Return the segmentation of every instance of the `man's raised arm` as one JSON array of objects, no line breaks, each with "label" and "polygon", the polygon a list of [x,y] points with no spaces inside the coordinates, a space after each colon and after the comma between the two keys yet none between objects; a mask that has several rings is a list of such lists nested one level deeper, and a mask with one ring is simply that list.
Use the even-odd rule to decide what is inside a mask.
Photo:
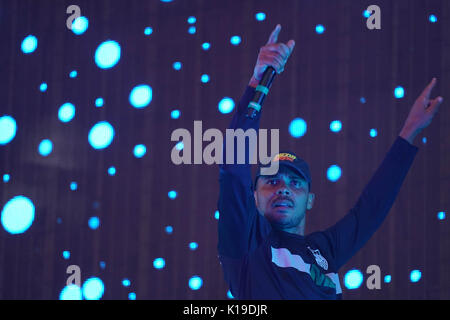
[{"label": "man's raised arm", "polygon": [[443,100],[442,96],[430,100],[430,93],[436,82],[434,78],[415,102],[399,135],[388,152],[385,158],[363,191],[356,204],[345,217],[336,224],[324,232],[326,236],[331,238],[329,242],[334,244],[333,251],[335,255],[336,266],[337,270],[348,261],[369,239],[382,223],[392,206],[419,148],[412,145],[416,135],[429,125]]},{"label": "man's raised arm", "polygon": [[[223,163],[220,167],[220,194],[218,202],[219,218],[219,242],[218,246],[219,254],[235,258],[241,257],[247,253],[250,245],[249,235],[251,231],[252,220],[256,214],[256,210],[252,187],[251,166],[248,160],[249,156],[248,143],[245,143],[245,164],[237,164],[238,147],[237,138],[233,142],[234,154],[232,163],[227,163],[226,151],[227,142],[225,137],[223,148]],[[277,43],[281,26],[277,25],[271,34],[267,43],[260,50],[251,80],[238,104],[228,129],[241,129],[245,132],[250,129],[259,130],[261,112],[254,119],[246,118],[248,105],[254,96],[255,90],[266,68],[271,65],[277,72],[281,73],[296,43],[291,39],[287,44]]]}]

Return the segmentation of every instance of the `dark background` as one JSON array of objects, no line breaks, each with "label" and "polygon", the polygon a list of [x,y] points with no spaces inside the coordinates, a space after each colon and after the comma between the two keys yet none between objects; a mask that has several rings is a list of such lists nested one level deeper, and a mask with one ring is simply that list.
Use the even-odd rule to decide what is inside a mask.
[{"label": "dark background", "polygon": [[[414,140],[420,150],[388,217],[366,246],[339,271],[345,299],[450,299],[450,232],[448,219],[437,220],[437,211],[448,211],[450,183],[450,94],[450,1],[379,0],[370,2],[355,0],[326,1],[292,0],[275,1],[201,0],[175,0],[168,4],[155,0],[0,0],[0,113],[14,116],[18,126],[16,137],[8,144],[0,147],[0,174],[10,173],[11,181],[0,185],[0,206],[16,195],[28,196],[36,206],[35,222],[25,233],[13,236],[0,227],[0,299],[57,299],[66,282],[68,265],[75,264],[81,267],[83,281],[92,276],[100,277],[105,285],[104,299],[127,299],[130,291],[136,292],[137,299],[227,299],[227,289],[217,257],[217,221],[214,217],[219,190],[217,166],[172,164],[169,154],[175,143],[170,141],[171,132],[180,127],[193,132],[194,119],[203,121],[203,130],[216,127],[224,132],[232,116],[218,112],[217,104],[226,95],[237,102],[251,76],[258,52],[277,23],[282,25],[279,41],[296,40],[296,46],[283,74],[277,78],[265,103],[261,128],[280,128],[281,148],[293,150],[310,163],[316,202],[306,219],[306,233],[326,228],[338,221],[352,206],[398,134],[415,99],[433,76],[439,79],[432,96],[442,95],[446,100],[431,125]],[[354,267],[364,271],[372,263],[380,266],[382,275],[392,275],[391,283],[382,283],[382,290],[367,290],[365,283],[357,290],[347,290],[343,283],[343,275]],[[113,69],[101,70],[94,64],[94,52],[98,45],[109,38],[121,44],[122,57]],[[91,127],[100,120],[108,120],[115,128],[115,139],[106,150],[93,150],[86,137]],[[78,36],[66,28],[66,7],[77,3],[90,25],[84,34]],[[149,106],[139,110],[131,107],[127,97],[133,87],[144,83],[153,87],[153,99]],[[382,30],[368,30],[362,13],[371,3],[381,7]],[[306,120],[309,129],[304,137],[295,140],[288,132],[289,122],[298,116]],[[57,117],[59,107],[68,100],[77,107],[75,119],[68,123],[61,123]],[[20,49],[21,41],[29,34],[35,35],[39,42],[36,51],[26,56]],[[332,163],[342,167],[342,176],[335,184],[326,179],[326,170]],[[53,152],[47,157],[38,155],[37,146],[44,137],[54,142]],[[189,290],[188,281],[193,274],[203,277],[203,287],[196,291]],[[132,155],[133,147],[139,143],[147,145],[147,154],[139,160]],[[338,133],[329,132],[329,123],[337,118],[343,122],[343,129]],[[418,283],[410,283],[409,274],[412,269],[421,269],[422,277]],[[404,99],[394,99],[393,89],[400,84],[407,90]],[[91,231],[87,220],[94,215],[100,217],[100,228]],[[153,269],[153,259],[164,256],[167,265],[161,270]],[[188,16],[196,16],[196,34],[188,34]],[[240,35],[243,39],[239,46],[230,45],[232,35]],[[176,120],[169,118],[172,109],[181,109],[181,117]],[[95,108],[95,99],[100,96],[106,100],[103,108]],[[314,27],[320,23],[326,27],[325,34],[317,35]],[[255,19],[255,14],[261,11],[268,15],[262,23]],[[203,72],[211,75],[210,83],[199,82]],[[180,72],[171,67],[175,60],[184,63]],[[175,189],[179,196],[172,201],[166,194]],[[427,20],[432,12],[439,18],[434,25]],[[200,245],[192,252],[187,245],[193,240]],[[209,51],[202,50],[201,44],[206,41],[212,43]],[[116,166],[116,176],[108,176],[107,168]],[[70,191],[70,181],[78,181],[78,190]],[[371,138],[368,131],[377,127],[378,137]],[[49,84],[46,92],[39,92],[41,82]],[[143,35],[146,26],[154,28],[150,36]],[[79,75],[72,80],[67,74],[76,69]],[[120,282],[129,277],[131,285],[128,289]],[[61,257],[64,250],[70,250],[70,260]],[[173,226],[173,234],[167,234],[163,228]],[[99,268],[99,261],[105,261],[106,269]]]}]

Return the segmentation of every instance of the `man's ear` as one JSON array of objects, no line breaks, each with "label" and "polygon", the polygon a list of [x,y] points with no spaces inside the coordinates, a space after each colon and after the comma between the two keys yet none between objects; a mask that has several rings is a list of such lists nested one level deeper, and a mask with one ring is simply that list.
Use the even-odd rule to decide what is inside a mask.
[{"label": "man's ear", "polygon": [[308,196],[307,205],[307,209],[310,210],[311,210],[314,204],[315,196],[315,194],[313,193],[309,193]]}]

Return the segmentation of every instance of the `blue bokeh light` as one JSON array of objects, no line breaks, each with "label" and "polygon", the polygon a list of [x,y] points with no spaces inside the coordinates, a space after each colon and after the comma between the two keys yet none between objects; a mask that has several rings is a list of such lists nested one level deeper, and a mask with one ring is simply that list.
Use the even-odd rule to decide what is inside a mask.
[{"label": "blue bokeh light", "polygon": [[172,190],[168,192],[168,197],[171,199],[175,199],[177,196],[177,192],[174,190]]},{"label": "blue bokeh light", "polygon": [[196,27],[194,26],[190,26],[188,29],[188,33],[191,34],[195,34],[196,32]]},{"label": "blue bokeh light", "polygon": [[72,27],[71,29],[74,34],[79,35],[83,34],[88,28],[89,24],[89,22],[87,18],[83,16],[81,16],[77,18],[72,22]]},{"label": "blue bokeh light", "polygon": [[112,68],[117,64],[120,59],[121,55],[121,47],[117,42],[112,40],[108,40],[100,44],[96,50],[95,55],[95,62],[98,67],[104,69]]},{"label": "blue bokeh light", "polygon": [[82,293],[81,288],[76,285],[72,284],[63,288],[59,296],[59,300],[82,300]]},{"label": "blue bokeh light", "polygon": [[113,166],[112,166],[108,168],[108,173],[110,176],[114,176],[116,173],[116,168]]},{"label": "blue bokeh light", "polygon": [[94,216],[92,217],[90,217],[88,221],[88,224],[91,229],[94,230],[98,228],[100,224],[100,219],[98,217]]},{"label": "blue bokeh light", "polygon": [[333,132],[338,132],[342,129],[342,125],[341,121],[337,120],[335,120],[330,123],[330,130]]},{"label": "blue bokeh light", "polygon": [[76,182],[71,182],[70,187],[71,190],[73,191],[77,190],[78,186]]},{"label": "blue bokeh light", "polygon": [[100,97],[96,99],[95,103],[96,107],[102,107],[104,104],[104,99]]},{"label": "blue bokeh light", "polygon": [[188,17],[187,21],[189,24],[193,24],[196,23],[196,18],[195,16],[192,16]]},{"label": "blue bokeh light", "polygon": [[102,149],[106,148],[110,145],[113,140],[115,134],[114,129],[109,123],[105,121],[101,121],[94,125],[91,129],[88,136],[88,140],[91,146],[95,149]]},{"label": "blue bokeh light", "polygon": [[141,158],[145,155],[147,150],[145,145],[141,144],[139,144],[134,147],[133,153],[136,158]]},{"label": "blue bokeh light", "polygon": [[173,119],[177,119],[179,118],[181,114],[180,110],[173,110],[171,113],[171,118]]},{"label": "blue bokeh light", "polygon": [[165,260],[162,258],[156,258],[155,260],[154,258],[153,265],[155,269],[163,269],[165,266]]},{"label": "blue bokeh light", "polygon": [[147,35],[151,35],[153,32],[153,28],[149,27],[146,27],[144,30],[144,34]]},{"label": "blue bokeh light", "polygon": [[230,39],[230,43],[235,46],[239,45],[240,44],[242,40],[240,36],[234,35],[236,36],[232,36]]},{"label": "blue bokeh light", "polygon": [[227,292],[227,297],[230,299],[234,299],[234,297],[229,289]]},{"label": "blue bokeh light", "polygon": [[38,41],[36,37],[32,35],[29,35],[22,41],[21,46],[22,53],[29,54],[35,51],[37,47],[38,43]]},{"label": "blue bokeh light", "polygon": [[436,15],[432,14],[430,14],[429,17],[429,21],[432,23],[436,23],[438,20]]},{"label": "blue bokeh light", "polygon": [[63,258],[67,260],[68,259],[70,258],[70,251],[66,251],[68,250],[64,251],[63,252]]},{"label": "blue bokeh light", "polygon": [[69,77],[71,78],[75,78],[77,76],[77,72],[78,71],[74,70],[70,72]]},{"label": "blue bokeh light", "polygon": [[172,65],[173,69],[178,71],[179,70],[182,68],[182,63],[178,61],[174,62]]},{"label": "blue bokeh light", "polygon": [[341,176],[342,172],[340,167],[336,165],[331,165],[327,170],[327,177],[329,181],[336,182]]},{"label": "blue bokeh light", "polygon": [[366,101],[365,97],[361,97],[360,100],[361,103],[364,104],[366,103]]},{"label": "blue bokeh light", "polygon": [[410,274],[410,281],[414,283],[419,281],[420,280],[422,275],[420,270],[414,269],[416,270],[412,270]]},{"label": "blue bokeh light", "polygon": [[204,83],[208,83],[210,80],[210,78],[208,74],[203,74],[201,77],[201,82]]},{"label": "blue bokeh light", "polygon": [[129,101],[133,107],[138,109],[143,108],[144,108],[149,105],[152,100],[152,88],[148,85],[146,85],[142,84],[144,85],[139,85],[133,88],[129,96]]},{"label": "blue bokeh light", "polygon": [[122,285],[126,287],[129,287],[131,284],[130,280],[126,278],[122,280]]},{"label": "blue bokeh light", "polygon": [[103,296],[104,292],[104,286],[103,282],[100,278],[96,277],[91,277],[85,281],[82,287],[82,291],[83,295],[86,300],[98,300]]},{"label": "blue bokeh light", "polygon": [[390,283],[392,279],[391,275],[386,275],[384,278],[384,282],[386,283]]},{"label": "blue bokeh light", "polygon": [[45,157],[49,155],[52,152],[53,148],[53,144],[49,139],[45,139],[41,141],[38,148],[38,152],[43,156]]},{"label": "blue bokeh light", "polygon": [[215,219],[218,220],[219,220],[220,214],[218,210],[216,210],[214,214]]},{"label": "blue bokeh light", "polygon": [[189,246],[190,250],[194,251],[195,250],[198,248],[198,243],[194,242],[190,242],[192,243],[189,243]]},{"label": "blue bokeh light", "polygon": [[371,16],[371,12],[367,10],[365,10],[363,11],[363,15],[365,18],[369,18]]},{"label": "blue bokeh light", "polygon": [[322,24],[318,24],[315,29],[317,34],[323,34],[325,32],[325,28]]},{"label": "blue bokeh light", "polygon": [[437,218],[440,220],[444,220],[446,216],[446,213],[444,211],[440,211],[439,213],[438,211]]},{"label": "blue bokeh light", "polygon": [[40,87],[40,91],[43,92],[45,92],[46,91],[48,87],[47,83],[43,82],[45,83],[41,83]]},{"label": "blue bokeh light", "polygon": [[233,99],[228,97],[224,97],[218,104],[218,107],[219,111],[223,114],[227,114],[233,111],[234,107],[235,107],[235,103]]},{"label": "blue bokeh light", "polygon": [[1,223],[4,229],[8,232],[12,234],[18,234],[23,233],[29,229],[33,222],[35,217],[35,207],[32,201],[28,198],[24,196],[20,195],[14,197],[7,202],[4,206],[1,213]]},{"label": "blue bokeh light", "polygon": [[292,137],[297,138],[304,136],[307,130],[307,125],[306,121],[301,118],[294,118],[296,119],[292,120],[289,126],[289,131]]},{"label": "blue bokeh light", "polygon": [[403,87],[399,86],[395,88],[394,92],[394,96],[398,99],[400,99],[404,97],[405,91]]},{"label": "blue bokeh light", "polygon": [[363,275],[360,270],[354,269],[352,269],[345,274],[344,278],[344,282],[345,286],[349,289],[356,289],[360,287],[363,281]]},{"label": "blue bokeh light", "polygon": [[172,234],[173,232],[173,227],[169,225],[170,226],[166,226],[165,228],[165,232],[168,234]]},{"label": "blue bokeh light", "polygon": [[69,122],[74,118],[76,110],[75,106],[71,103],[67,103],[69,102],[65,103],[59,108],[58,115],[58,117],[60,121],[65,123]]},{"label": "blue bokeh light", "polygon": [[370,137],[374,138],[375,137],[378,135],[377,129],[373,128],[370,130]]},{"label": "blue bokeh light", "polygon": [[0,117],[0,145],[4,145],[8,143],[15,137],[17,129],[17,125],[15,119],[9,115],[5,115]]},{"label": "blue bokeh light", "polygon": [[130,292],[128,295],[128,299],[131,300],[136,300],[136,294],[134,292]]},{"label": "blue bokeh light", "polygon": [[10,175],[8,174],[4,174],[3,177],[3,182],[6,183],[10,181]]},{"label": "blue bokeh light", "polygon": [[209,42],[204,42],[202,45],[202,49],[206,51],[210,49],[211,45]]},{"label": "blue bokeh light", "polygon": [[263,12],[259,12],[255,14],[255,19],[258,21],[264,21],[266,18],[266,14]]},{"label": "blue bokeh light", "polygon": [[195,290],[199,290],[201,287],[203,283],[203,281],[201,277],[197,276],[192,276],[189,280],[189,285],[190,289]]},{"label": "blue bokeh light", "polygon": [[181,142],[178,142],[175,147],[176,147],[176,149],[180,151],[184,149],[184,144],[181,140]]}]

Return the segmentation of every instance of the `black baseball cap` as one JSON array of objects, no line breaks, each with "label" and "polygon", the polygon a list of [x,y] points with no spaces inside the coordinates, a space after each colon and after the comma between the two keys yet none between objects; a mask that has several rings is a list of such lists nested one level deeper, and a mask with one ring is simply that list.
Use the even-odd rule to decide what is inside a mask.
[{"label": "black baseball cap", "polygon": [[311,178],[310,169],[308,163],[304,160],[293,153],[288,151],[284,151],[278,153],[272,158],[270,163],[266,164],[267,165],[260,164],[257,172],[254,185],[255,190],[256,188],[257,181],[260,176],[264,176],[261,169],[270,167],[273,162],[278,161],[280,166],[284,166],[288,167],[292,169],[301,176],[307,181],[309,185],[309,189],[311,189]]}]

